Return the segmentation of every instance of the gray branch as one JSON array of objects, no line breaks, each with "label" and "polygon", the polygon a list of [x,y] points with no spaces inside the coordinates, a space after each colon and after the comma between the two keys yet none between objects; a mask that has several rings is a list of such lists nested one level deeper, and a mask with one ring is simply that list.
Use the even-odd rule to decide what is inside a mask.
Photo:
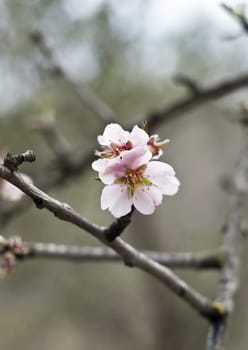
[{"label": "gray branch", "polygon": [[46,39],[41,32],[33,32],[30,36],[32,41],[40,51],[44,57],[48,61],[49,67],[49,71],[51,75],[57,77],[61,77],[70,85],[72,89],[82,102],[93,112],[105,122],[110,122],[116,120],[117,118],[116,114],[113,111],[106,103],[97,96],[85,85],[78,85],[69,75],[61,65],[58,61],[52,49],[47,43]]},{"label": "gray branch", "polygon": [[[129,266],[133,266],[137,267],[153,276],[159,280],[177,295],[189,304],[203,316],[209,318],[217,318],[220,312],[210,300],[193,289],[184,281],[175,274],[168,268],[153,260],[118,237],[113,241],[107,240],[105,234],[107,231],[109,235],[109,228],[99,226],[89,221],[85,218],[81,216],[68,205],[66,203],[62,203],[43,192],[33,185],[27,183],[20,174],[11,172],[8,168],[0,165],[0,176],[11,183],[16,186],[31,198],[39,209],[45,208],[51,212],[61,220],[69,222],[88,232],[104,244],[113,249],[116,253],[122,257],[125,263]],[[117,229],[116,225],[111,224],[112,228]],[[124,231],[124,226],[121,227]]]},{"label": "gray branch", "polygon": [[[6,240],[1,245],[0,254],[10,250],[15,255],[17,259],[48,258],[49,259],[59,259],[67,261],[84,263],[85,262],[119,262],[123,260],[113,249],[105,247],[89,246],[80,246],[51,243],[33,242],[22,242],[18,248],[17,254],[14,248],[12,248],[11,239],[10,241]],[[172,268],[182,268],[189,269],[193,268],[198,269],[220,269],[224,263],[225,257],[222,251],[196,252],[175,252],[171,253],[145,250],[141,252],[162,265]]]},{"label": "gray branch", "polygon": [[230,316],[233,310],[234,304],[234,298],[238,288],[240,275],[239,271],[240,259],[240,242],[242,235],[242,221],[244,214],[244,208],[247,201],[247,196],[244,195],[244,187],[248,188],[248,143],[243,151],[234,177],[235,193],[232,194],[232,203],[230,212],[224,230],[224,240],[222,245],[222,249],[225,254],[226,259],[220,274],[219,287],[216,298],[217,306],[220,305],[220,312],[223,307],[223,317],[211,323],[207,340],[207,350],[223,350],[225,337]]},{"label": "gray branch", "polygon": [[206,88],[201,87],[197,94],[187,97],[181,99],[176,101],[169,106],[156,111],[150,113],[143,119],[147,120],[149,126],[152,128],[158,127],[160,124],[174,120],[178,117],[187,112],[191,111],[192,109],[211,101],[217,100],[238,90],[248,87],[248,74],[244,74],[229,80],[224,81]]},{"label": "gray branch", "polygon": [[225,4],[223,4],[221,5],[224,10],[235,19],[238,21],[245,32],[248,33],[248,21],[245,15],[245,13],[244,8],[239,10],[236,10],[232,7]]},{"label": "gray branch", "polygon": [[[201,88],[200,93],[176,101],[171,105],[163,109],[150,113],[147,117],[143,117],[139,122],[146,119],[152,129],[157,127],[161,124],[169,121],[205,103],[225,96],[232,93],[237,90],[248,87],[248,75],[245,75],[238,77],[218,83],[207,88]],[[89,163],[94,160],[94,151],[95,147],[89,147],[83,154],[80,152],[71,152],[70,158],[70,162],[67,163],[66,171],[57,171],[52,173],[49,177],[42,175],[39,179],[35,180],[39,187],[47,190],[54,187],[63,185],[66,180],[83,173],[88,167]],[[3,206],[0,211],[0,219],[1,225],[5,225],[14,216],[23,212],[29,206],[29,202],[23,201],[21,205]],[[128,128],[132,128],[131,124]]]}]

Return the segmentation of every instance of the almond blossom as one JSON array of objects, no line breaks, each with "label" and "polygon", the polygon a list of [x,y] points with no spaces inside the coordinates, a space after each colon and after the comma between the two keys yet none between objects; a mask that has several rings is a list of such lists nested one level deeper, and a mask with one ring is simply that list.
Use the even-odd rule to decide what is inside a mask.
[{"label": "almond blossom", "polygon": [[118,218],[127,214],[131,211],[133,206],[140,212],[145,215],[152,214],[157,206],[161,204],[163,195],[173,195],[177,193],[180,183],[176,177],[174,169],[169,165],[163,162],[152,160],[152,153],[147,154],[147,141],[145,145],[134,147],[131,152],[123,151],[120,157],[116,157],[106,161],[104,158],[101,166],[94,161],[92,166],[94,170],[99,171],[99,179],[106,185],[102,191],[101,200],[101,208],[104,210],[108,209],[113,215]]},{"label": "almond blossom", "polygon": [[134,126],[131,132],[125,131],[119,124],[115,123],[109,123],[105,128],[103,135],[99,135],[97,139],[101,147],[101,151],[96,151],[95,154],[101,158],[93,162],[92,166],[94,170],[102,172],[109,164],[112,164],[112,160],[120,159],[128,152],[133,151],[136,147],[140,147],[146,152],[147,162],[152,158],[152,153],[147,145],[149,141],[149,137],[147,133],[142,129],[137,126]]},{"label": "almond blossom", "polygon": [[166,146],[169,142],[168,138],[167,140],[161,141],[158,135],[153,135],[149,137],[146,131],[136,125],[133,128],[131,132],[125,131],[119,124],[115,123],[109,123],[105,128],[103,135],[99,135],[97,139],[101,147],[100,151],[96,150],[95,154],[101,158],[93,162],[92,166],[94,170],[100,173],[104,172],[107,167],[117,160],[122,158],[125,154],[131,152],[137,148],[142,148],[144,152],[143,157],[143,161],[146,162],[152,158],[157,160],[163,153],[162,148]]}]

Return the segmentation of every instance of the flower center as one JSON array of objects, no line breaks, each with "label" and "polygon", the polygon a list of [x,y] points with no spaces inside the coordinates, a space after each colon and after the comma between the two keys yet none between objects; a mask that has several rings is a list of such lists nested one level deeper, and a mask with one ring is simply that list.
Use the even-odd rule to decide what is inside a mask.
[{"label": "flower center", "polygon": [[149,140],[147,144],[153,156],[156,156],[160,154],[160,150],[166,146],[170,141],[167,139],[161,142],[158,136],[159,135],[152,135]]},{"label": "flower center", "polygon": [[127,168],[124,176],[120,178],[115,181],[116,184],[120,184],[121,190],[122,191],[124,191],[124,185],[127,186],[128,194],[128,196],[130,199],[139,188],[141,186],[151,186],[152,184],[150,180],[143,175],[144,172],[147,166],[145,164],[143,165],[142,165],[136,169]]},{"label": "flower center", "polygon": [[98,151],[98,149],[95,153],[96,155],[102,158],[113,158],[119,156],[121,152],[129,150],[133,149],[132,148],[132,144],[130,141],[126,141],[128,142],[122,144],[110,143],[110,146],[104,146],[102,147],[102,151]]},{"label": "flower center", "polygon": [[129,141],[127,141],[127,142],[121,145],[120,145],[113,143],[110,144],[111,147],[113,152],[113,156],[118,156],[121,152],[132,149],[132,143]]}]

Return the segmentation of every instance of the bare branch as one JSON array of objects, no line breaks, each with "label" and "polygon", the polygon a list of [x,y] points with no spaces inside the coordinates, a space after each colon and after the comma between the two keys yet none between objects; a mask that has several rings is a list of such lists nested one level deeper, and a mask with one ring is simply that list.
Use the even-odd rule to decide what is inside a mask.
[{"label": "bare branch", "polygon": [[211,323],[207,341],[207,350],[220,350],[224,349],[224,341],[230,314],[232,313],[234,304],[234,299],[239,283],[239,268],[240,260],[239,245],[242,235],[242,220],[244,213],[244,208],[248,198],[242,192],[244,188],[244,184],[248,185],[248,144],[247,144],[241,155],[240,161],[235,173],[234,182],[236,191],[233,195],[232,206],[224,231],[225,237],[222,245],[222,249],[225,253],[226,259],[221,272],[220,275],[219,289],[216,298],[217,305],[219,304],[224,313],[222,320],[221,317],[218,321]]},{"label": "bare branch", "polygon": [[74,152],[71,146],[60,132],[57,130],[56,126],[55,111],[49,111],[45,113],[45,114],[34,120],[30,128],[32,130],[39,132],[44,138],[46,142],[50,148],[53,152],[56,158],[52,162],[52,167],[57,169],[62,174],[64,174],[71,171],[73,164],[71,160]]},{"label": "bare branch", "polygon": [[232,7],[228,5],[223,3],[222,5],[221,3],[222,8],[229,14],[239,22],[241,26],[244,30],[244,31],[248,33],[248,21],[245,15],[244,7],[239,9],[235,9]]},{"label": "bare branch", "polygon": [[174,77],[174,81],[178,84],[182,85],[188,89],[191,93],[193,95],[198,95],[200,92],[201,94],[201,89],[197,82],[191,78],[187,76],[180,74],[179,74]]},{"label": "bare branch", "polygon": [[[116,253],[122,257],[125,263],[129,266],[133,266],[137,267],[153,276],[159,280],[177,295],[189,304],[203,316],[209,318],[214,319],[219,317],[219,311],[211,301],[193,289],[184,281],[176,275],[168,268],[161,265],[137,250],[121,239],[117,238],[111,242],[107,241],[105,235],[107,228],[99,226],[90,222],[72,209],[69,205],[62,203],[51,197],[33,185],[27,183],[20,174],[13,173],[7,168],[3,166],[0,166],[0,176],[16,186],[30,197],[39,209],[45,208],[51,212],[60,219],[71,223],[90,233],[103,243],[113,249]],[[122,228],[124,231],[125,225],[119,221]]]},{"label": "bare branch", "polygon": [[[180,99],[168,107],[154,112],[147,116],[142,118],[140,121],[147,119],[149,125],[152,129],[158,127],[160,124],[168,122],[188,111],[193,109],[200,105],[225,96],[239,89],[248,87],[248,75],[242,76],[227,80],[204,89],[202,88],[200,94]],[[94,160],[94,148],[90,147],[82,154],[74,152],[70,153],[70,160],[67,164],[66,171],[59,171],[55,172],[49,177],[41,175],[41,177],[35,180],[38,186],[46,190],[54,187],[63,185],[67,179],[83,173],[87,169],[89,164]],[[1,225],[7,224],[10,219],[15,215],[22,213],[29,205],[29,202],[23,201],[21,205],[20,204],[5,208],[1,208],[0,213],[0,221]],[[132,125],[126,128],[132,128]]]},{"label": "bare branch", "polygon": [[167,107],[150,113],[144,118],[148,123],[150,127],[154,128],[163,123],[168,122],[175,119],[185,113],[207,102],[216,100],[234,92],[237,90],[248,87],[248,74],[244,74],[241,76],[218,83],[207,88],[202,88],[198,94],[178,100],[174,103]]},{"label": "bare branch", "polygon": [[13,172],[13,171],[18,170],[18,166],[22,164],[24,162],[34,162],[35,160],[35,155],[33,151],[29,150],[27,150],[27,151],[21,154],[15,155],[10,154],[12,153],[7,153],[7,154],[4,159],[4,166],[5,166],[10,170]]},{"label": "bare branch", "polygon": [[58,62],[56,58],[54,53],[47,43],[46,39],[42,33],[37,31],[30,34],[30,37],[32,41],[39,49],[43,56],[47,59],[49,65],[49,71],[51,75],[57,77],[61,77],[67,81],[71,88],[84,104],[102,120],[105,122],[109,122],[113,121],[117,119],[116,115],[108,105],[85,86],[79,85],[74,81],[72,79],[62,66]]},{"label": "bare branch", "polygon": [[[119,262],[123,260],[117,253],[110,248],[93,246],[80,246],[51,243],[33,242],[22,242],[19,238],[19,243],[15,244],[18,240],[14,237],[10,237],[10,240],[1,239],[0,244],[0,255],[10,250],[15,255],[17,259],[25,260],[28,258],[40,258],[59,259],[74,262],[78,262],[82,263],[87,262]],[[217,269],[221,268],[224,262],[225,258],[224,254],[220,251],[198,252],[177,252],[169,253],[145,250],[140,252],[165,266],[175,268],[180,268],[211,269]],[[18,250],[16,250],[16,246],[18,246]]]}]

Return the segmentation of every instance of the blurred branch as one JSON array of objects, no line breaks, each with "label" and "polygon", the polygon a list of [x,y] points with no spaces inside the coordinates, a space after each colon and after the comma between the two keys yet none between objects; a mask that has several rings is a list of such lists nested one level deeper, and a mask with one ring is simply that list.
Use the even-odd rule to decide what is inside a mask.
[{"label": "blurred branch", "polygon": [[42,33],[38,31],[30,33],[30,37],[35,46],[39,48],[40,51],[44,57],[48,61],[49,67],[49,73],[53,76],[58,77],[62,77],[70,85],[72,89],[84,104],[102,120],[106,123],[113,121],[117,119],[116,115],[108,105],[91,91],[88,87],[84,86],[80,86],[74,81],[72,79],[62,66],[58,62],[56,58],[54,53],[47,43],[46,39]]},{"label": "blurred branch", "polygon": [[35,155],[33,151],[29,150],[27,150],[27,151],[21,154],[13,155],[11,153],[7,153],[7,154],[4,159],[4,166],[5,166],[12,172],[16,170],[18,170],[19,165],[20,165],[24,162],[34,162],[35,160]]},{"label": "blurred branch", "polygon": [[[74,262],[118,262],[123,259],[114,251],[110,248],[97,247],[93,246],[76,246],[52,243],[30,242],[22,242],[19,237],[10,237],[8,240],[1,238],[0,243],[0,255],[5,253],[8,251],[13,253],[17,259],[38,258],[59,259]],[[197,252],[179,252],[169,253],[145,250],[140,252],[163,265],[173,268],[185,268],[208,269],[219,269],[223,265],[225,258],[221,251]]]},{"label": "blurred branch", "polygon": [[241,76],[235,77],[235,78],[223,81],[217,84],[211,86],[207,88],[202,87],[198,93],[192,96],[177,100],[173,103],[167,107],[150,113],[143,119],[147,120],[148,124],[152,129],[163,123],[171,121],[182,115],[184,113],[188,112],[193,109],[208,102],[216,100],[243,88],[248,88],[248,74],[244,74]]},{"label": "blurred branch", "polygon": [[[210,319],[215,319],[219,317],[219,310],[210,300],[193,289],[184,281],[175,274],[168,268],[161,265],[136,249],[121,239],[117,238],[111,242],[106,239],[106,232],[110,233],[111,227],[118,231],[118,222],[122,230],[126,228],[121,221],[122,217],[108,227],[102,227],[90,222],[85,218],[81,216],[68,205],[66,203],[62,203],[46,194],[36,187],[26,182],[20,174],[16,173],[12,173],[9,169],[4,166],[0,166],[0,176],[14,185],[28,195],[39,209],[45,208],[61,220],[72,223],[73,224],[88,232],[104,244],[113,249],[116,253],[122,257],[126,265],[137,267],[153,276],[159,280],[177,295],[185,301],[201,314],[201,315]],[[126,224],[130,222],[125,220]]]},{"label": "blurred branch", "polygon": [[248,33],[248,21],[245,15],[245,9],[243,4],[242,8],[236,9],[224,3],[221,5],[224,10],[238,21],[244,30],[244,31]]},{"label": "blurred branch", "polygon": [[207,341],[207,350],[220,350],[224,349],[224,341],[230,314],[232,313],[234,305],[234,299],[239,283],[239,272],[240,256],[239,247],[242,234],[242,221],[244,214],[244,209],[247,202],[247,195],[245,196],[243,192],[245,183],[248,190],[248,143],[242,153],[234,177],[235,193],[233,193],[232,206],[224,230],[224,239],[221,250],[225,253],[226,259],[220,274],[219,289],[216,298],[217,303],[219,303],[224,307],[225,313],[222,318],[221,318],[215,322],[211,323]]},{"label": "blurred branch", "polygon": [[[63,136],[58,134],[55,126],[52,126],[52,130],[44,128],[44,136],[51,148],[58,157],[59,162],[65,160],[66,164],[66,169],[57,167],[55,171],[48,176],[47,177],[46,172],[42,173],[39,178],[35,181],[39,187],[47,190],[54,187],[63,185],[66,180],[73,177],[81,174],[88,168],[90,163],[94,160],[94,147],[90,146],[82,153],[81,148],[78,152],[74,150],[68,154],[67,151],[70,149],[66,147],[66,155],[63,159],[63,153],[60,148],[62,142],[63,144],[62,151],[64,146]],[[180,116],[184,113],[212,100],[214,100],[225,96],[239,89],[248,87],[248,75],[238,77],[224,81],[208,88],[201,88],[199,94],[184,98],[178,100],[170,106],[152,113],[145,118],[144,116],[140,121],[140,123],[145,119],[147,120],[151,129],[158,127],[160,124],[168,122]],[[30,206],[30,202],[22,199],[22,203],[5,207],[2,206],[0,212],[0,223],[2,226],[7,224],[10,219],[14,216],[21,213]],[[129,125],[128,129],[131,129],[133,125]],[[66,163],[65,157],[69,160]]]},{"label": "blurred branch", "polygon": [[191,78],[182,74],[179,74],[174,77],[174,81],[178,84],[179,84],[185,87],[189,90],[192,95],[197,95],[201,93],[201,89],[197,82]]},{"label": "blurred branch", "polygon": [[61,133],[57,130],[56,126],[55,111],[49,111],[35,119],[30,128],[32,130],[39,132],[44,138],[49,147],[52,151],[56,157],[55,161],[55,165],[62,173],[70,171],[71,166],[71,156],[73,153],[72,147],[70,145]]}]

